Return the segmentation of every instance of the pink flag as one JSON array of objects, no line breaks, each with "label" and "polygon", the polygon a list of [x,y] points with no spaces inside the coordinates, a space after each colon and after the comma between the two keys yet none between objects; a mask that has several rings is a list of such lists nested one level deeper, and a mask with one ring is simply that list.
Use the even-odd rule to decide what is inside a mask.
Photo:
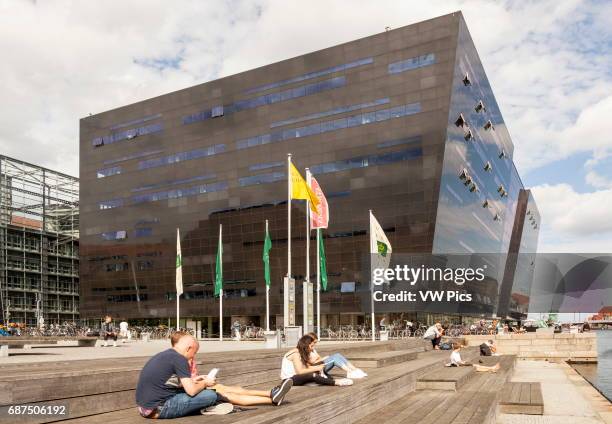
[{"label": "pink flag", "polygon": [[316,213],[311,210],[310,217],[311,215],[311,222],[310,224],[312,229],[323,228],[327,228],[329,220],[329,210],[327,201],[322,190],[320,186],[315,178],[311,176],[310,186],[312,190],[319,200],[318,213]]}]

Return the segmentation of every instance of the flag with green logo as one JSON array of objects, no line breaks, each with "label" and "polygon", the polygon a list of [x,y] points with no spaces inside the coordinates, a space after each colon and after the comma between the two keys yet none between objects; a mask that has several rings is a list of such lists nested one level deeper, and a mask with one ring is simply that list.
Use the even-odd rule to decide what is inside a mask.
[{"label": "flag with green logo", "polygon": [[328,279],[326,267],[326,261],[324,245],[323,240],[323,236],[319,227],[316,231],[320,233],[318,234],[319,244],[319,265],[320,281],[322,290],[326,292]]},{"label": "flag with green logo", "polygon": [[215,297],[219,296],[223,287],[223,270],[222,257],[223,253],[222,240],[222,228],[220,224],[219,233],[219,237],[216,261],[215,275],[214,294]]},{"label": "flag with green logo", "polygon": [[264,244],[263,251],[264,273],[265,282],[267,287],[270,287],[271,284],[270,279],[270,271],[269,252],[272,248],[272,244],[270,236],[268,230],[268,223],[266,220],[266,231]]},{"label": "flag with green logo", "polygon": [[182,259],[180,241],[180,237],[179,230],[177,227],[177,232],[176,265],[176,287],[177,297],[181,295],[183,292],[182,267]]},{"label": "flag with green logo", "polygon": [[388,269],[391,257],[392,249],[391,245],[382,228],[377,220],[370,210],[370,244],[371,262],[372,272],[376,269]]}]

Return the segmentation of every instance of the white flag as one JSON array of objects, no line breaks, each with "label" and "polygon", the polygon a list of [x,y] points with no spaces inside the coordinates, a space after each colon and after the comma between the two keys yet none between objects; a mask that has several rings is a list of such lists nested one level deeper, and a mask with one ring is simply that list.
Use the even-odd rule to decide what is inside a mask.
[{"label": "white flag", "polygon": [[387,269],[389,265],[391,257],[392,249],[391,245],[382,228],[372,213],[370,211],[370,242],[371,262],[372,274],[375,269]]},{"label": "white flag", "polygon": [[177,297],[181,295],[183,292],[182,266],[182,259],[180,241],[179,229],[177,227],[177,242],[176,265],[176,287]]}]

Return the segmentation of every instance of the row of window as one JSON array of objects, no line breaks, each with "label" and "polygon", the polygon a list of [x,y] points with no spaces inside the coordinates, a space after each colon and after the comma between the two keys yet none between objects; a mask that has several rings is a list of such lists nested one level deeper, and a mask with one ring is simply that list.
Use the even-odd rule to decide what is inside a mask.
[{"label": "row of window", "polygon": [[111,131],[121,128],[122,128],[135,125],[153,120],[157,119],[162,117],[162,114],[154,114],[156,115],[151,115],[141,118],[127,122],[118,124],[110,128]]},{"label": "row of window", "polygon": [[142,161],[138,163],[138,169],[141,170],[164,166],[188,160],[198,159],[204,157],[212,156],[226,151],[226,147],[225,144],[219,144],[207,147],[184,152],[181,152],[160,158],[153,159]]},{"label": "row of window", "polygon": [[208,180],[216,178],[216,174],[209,174],[205,175],[197,176],[191,178],[162,182],[157,184],[153,184],[139,187],[131,189],[132,192],[136,192],[149,190],[165,186],[169,186],[176,185],[185,184],[193,182],[198,181]]},{"label": "row of window", "polygon": [[135,295],[137,294],[131,294],[111,295],[107,296],[107,301],[116,303],[129,302],[146,301],[148,300],[148,296],[145,292],[145,294]]},{"label": "row of window", "polygon": [[[380,166],[402,161],[410,160],[422,156],[422,148],[414,148],[401,151],[381,154],[362,156],[323,164],[315,165],[310,168],[313,174],[316,175],[335,172],[339,172],[347,170],[372,166]],[[261,184],[273,183],[279,181],[286,180],[286,172],[274,172],[271,173],[245,177],[239,179],[240,187]]]},{"label": "row of window", "polygon": [[415,136],[411,137],[408,137],[392,140],[385,141],[378,144],[377,147],[380,148],[386,148],[395,146],[400,145],[413,144],[417,144],[421,142],[421,136]]},{"label": "row of window", "polygon": [[158,154],[163,152],[163,150],[155,150],[153,151],[149,151],[128,155],[113,159],[109,160],[106,160],[102,163],[105,165],[109,165],[134,159],[140,158],[153,155]]},{"label": "row of window", "polygon": [[145,285],[141,285],[137,288],[134,286],[126,286],[104,287],[95,287],[91,288],[92,292],[98,292],[117,291],[123,291],[138,290],[136,289],[142,290],[146,290],[148,287]]},{"label": "row of window", "polygon": [[183,119],[183,124],[190,124],[203,121],[212,118],[231,114],[237,112],[254,108],[265,105],[268,105],[301,97],[307,96],[321,92],[342,87],[346,84],[346,77],[336,77],[331,79],[318,82],[275,93],[273,93],[249,99],[238,101],[228,105],[214,107],[196,114],[185,116]]},{"label": "row of window", "polygon": [[368,57],[351,62],[311,72],[287,79],[253,88],[246,91],[247,94],[263,91],[306,80],[316,78],[336,72],[342,72],[347,70],[353,68],[373,63],[374,61],[373,57]]},{"label": "row of window", "polygon": [[395,107],[351,116],[330,121],[317,123],[298,128],[288,129],[272,133],[260,135],[237,141],[236,144],[237,149],[243,149],[265,144],[296,138],[320,134],[332,131],[359,126],[415,114],[421,112],[421,107],[419,102]]},{"label": "row of window", "polygon": [[305,116],[274,122],[269,126],[272,128],[288,125],[309,120],[321,118],[334,115],[358,110],[389,103],[391,99],[387,98],[382,98],[373,101],[355,105],[344,106],[322,112],[312,114]]},{"label": "row of window", "polygon": [[106,240],[119,240],[126,239],[127,237],[127,232],[124,230],[120,230],[116,231],[104,232],[100,234],[103,239]]},{"label": "row of window", "polygon": [[135,204],[158,201],[160,200],[173,199],[220,191],[225,190],[229,187],[226,181],[200,185],[191,187],[171,190],[135,196],[132,197],[132,202]]},{"label": "row of window", "polygon": [[253,171],[257,171],[267,169],[278,167],[285,165],[285,161],[277,161],[279,162],[262,163],[249,166],[249,170]]},{"label": "row of window", "polygon": [[94,138],[92,141],[92,146],[97,147],[114,143],[125,140],[130,140],[142,135],[157,133],[162,131],[163,127],[162,123],[156,123],[141,127],[114,133],[105,136]]},{"label": "row of window", "polygon": [[110,209],[123,206],[123,199],[121,198],[117,198],[119,199],[115,199],[107,200],[99,202],[99,209],[102,210]]},{"label": "row of window", "polygon": [[96,175],[98,179],[100,178],[104,178],[110,176],[120,174],[122,170],[120,166],[116,166],[110,168],[102,169],[98,170]]},{"label": "row of window", "polygon": [[153,229],[151,228],[137,228],[134,233],[135,235],[135,237],[147,237],[152,236],[153,232]]},{"label": "row of window", "polygon": [[394,74],[403,72],[434,64],[435,62],[435,54],[431,53],[429,54],[423,55],[392,63],[388,65],[388,74]]}]

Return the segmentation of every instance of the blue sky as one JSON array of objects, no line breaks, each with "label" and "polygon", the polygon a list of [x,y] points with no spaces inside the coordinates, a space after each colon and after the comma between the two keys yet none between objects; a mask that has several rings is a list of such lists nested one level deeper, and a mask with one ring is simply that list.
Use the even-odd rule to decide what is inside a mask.
[{"label": "blue sky", "polygon": [[78,122],[81,117],[365,36],[459,10],[463,12],[515,145],[515,162],[525,185],[532,188],[543,216],[540,251],[612,252],[612,103],[612,1],[549,0],[391,1],[338,0],[284,1],[109,1],[101,2],[0,0],[0,75],[2,98],[0,105],[0,153],[78,175]]}]

